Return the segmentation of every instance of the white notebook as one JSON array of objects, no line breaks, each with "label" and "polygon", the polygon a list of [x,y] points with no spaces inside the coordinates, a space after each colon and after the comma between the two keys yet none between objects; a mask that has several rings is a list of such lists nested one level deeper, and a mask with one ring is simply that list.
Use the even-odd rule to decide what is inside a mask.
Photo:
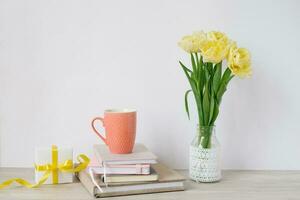
[{"label": "white notebook", "polygon": [[103,144],[104,145],[94,145],[94,152],[97,159],[99,163],[113,165],[134,164],[152,164],[157,163],[156,159],[158,158],[151,152],[142,144],[136,143],[131,154],[112,154],[109,150],[107,146]]},{"label": "white notebook", "polygon": [[[134,168],[130,166],[131,167],[121,166],[123,167],[113,166],[109,166],[105,168],[103,167],[88,167],[87,170],[92,169],[95,174],[130,174],[143,174],[145,175],[150,174],[150,167],[142,167],[139,169]],[[128,164],[127,166],[129,166]]]},{"label": "white notebook", "polygon": [[109,185],[125,183],[137,183],[150,182],[157,181],[158,179],[158,175],[154,169],[152,167],[151,172],[152,173],[147,175],[135,174],[111,174],[101,175],[101,180],[105,183]]}]

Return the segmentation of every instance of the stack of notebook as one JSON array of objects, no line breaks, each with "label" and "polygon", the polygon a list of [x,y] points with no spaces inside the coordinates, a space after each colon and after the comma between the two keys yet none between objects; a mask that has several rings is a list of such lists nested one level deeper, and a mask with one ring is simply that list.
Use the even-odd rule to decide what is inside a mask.
[{"label": "stack of notebook", "polygon": [[183,185],[184,177],[179,174],[175,171],[170,169],[156,161],[157,157],[142,144],[136,144],[131,154],[114,154],[110,153],[106,145],[94,145],[94,151],[95,157],[94,157],[86,170],[79,173],[78,176],[81,182],[92,195],[96,197],[102,197],[117,196],[135,194],[139,194],[161,192],[185,190]]}]

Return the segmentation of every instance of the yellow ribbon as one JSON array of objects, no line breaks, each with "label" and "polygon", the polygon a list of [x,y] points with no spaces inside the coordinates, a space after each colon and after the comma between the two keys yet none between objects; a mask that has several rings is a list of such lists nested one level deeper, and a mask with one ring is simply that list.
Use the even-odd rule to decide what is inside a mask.
[{"label": "yellow ribbon", "polygon": [[58,153],[57,148],[54,144],[52,147],[52,164],[40,165],[35,165],[36,172],[37,171],[45,171],[45,172],[41,179],[36,184],[32,184],[25,180],[20,178],[13,178],[5,181],[0,184],[0,189],[4,188],[10,185],[14,182],[18,183],[23,186],[28,188],[32,188],[37,187],[44,183],[50,176],[52,173],[52,180],[53,184],[57,184],[58,182],[58,173],[59,171],[63,172],[72,173],[78,172],[86,168],[89,163],[90,159],[85,155],[81,154],[77,156],[77,159],[79,163],[77,167],[73,168],[73,161],[71,160],[67,160],[62,164],[58,164]]},{"label": "yellow ribbon", "polygon": [[58,182],[58,155],[57,146],[53,145],[52,148],[52,180],[53,184],[57,184]]}]

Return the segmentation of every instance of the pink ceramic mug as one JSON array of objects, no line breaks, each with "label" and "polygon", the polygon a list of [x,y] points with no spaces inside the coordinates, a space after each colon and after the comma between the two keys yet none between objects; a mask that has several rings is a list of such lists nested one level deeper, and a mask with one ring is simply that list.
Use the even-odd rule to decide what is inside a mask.
[{"label": "pink ceramic mug", "polygon": [[[105,143],[109,148],[112,153],[120,154],[124,154],[131,153],[135,142],[136,130],[136,110],[130,109],[109,109],[111,110],[106,110],[104,114],[104,118],[100,117],[97,117],[92,120],[91,124],[94,131]],[[105,129],[105,133],[106,137],[102,136],[95,127],[95,122],[98,120],[102,122]]]}]

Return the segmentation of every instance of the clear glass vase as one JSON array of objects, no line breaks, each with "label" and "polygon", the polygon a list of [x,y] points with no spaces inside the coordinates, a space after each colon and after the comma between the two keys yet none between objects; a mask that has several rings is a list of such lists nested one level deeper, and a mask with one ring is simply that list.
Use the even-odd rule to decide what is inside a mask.
[{"label": "clear glass vase", "polygon": [[215,182],[221,180],[220,151],[220,145],[216,137],[215,130],[215,126],[199,127],[198,125],[197,129],[197,133],[190,146],[190,154],[189,173],[191,179],[197,182]]}]

